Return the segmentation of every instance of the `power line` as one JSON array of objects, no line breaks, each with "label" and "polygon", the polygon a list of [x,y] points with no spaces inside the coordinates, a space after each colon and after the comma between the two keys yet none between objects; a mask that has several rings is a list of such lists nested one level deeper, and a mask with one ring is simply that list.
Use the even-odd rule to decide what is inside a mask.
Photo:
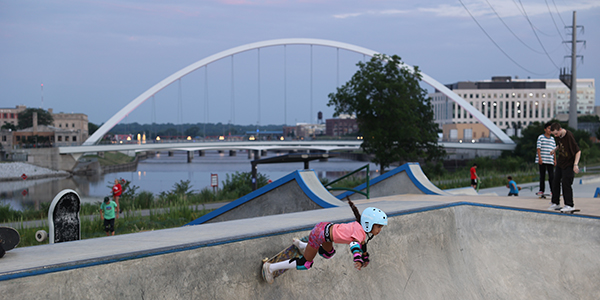
[{"label": "power line", "polygon": [[560,30],[557,25],[554,18],[549,5],[547,0],[545,0],[546,5],[548,9],[548,11],[551,17],[553,23],[558,33],[562,40],[564,40],[564,37],[560,31]]},{"label": "power line", "polygon": [[534,26],[529,18],[521,1],[522,0],[518,0],[521,5],[525,14],[526,19],[530,25],[535,36],[545,53],[548,58],[556,68],[556,69],[560,69],[552,59],[548,53],[536,32]]},{"label": "power line", "polygon": [[[512,0],[515,5],[517,8],[526,19],[530,22],[524,7],[520,0],[519,0],[520,6],[519,8],[519,4],[517,4],[516,0]],[[544,32],[540,29],[531,24],[531,25],[534,29],[535,30],[546,36],[551,37],[555,36],[556,35],[551,35]]]},{"label": "power line", "polygon": [[500,47],[481,25],[472,14],[462,1],[463,0],[458,0],[479,27],[495,46],[511,61],[516,65],[522,69],[532,74],[542,76],[555,72],[555,70],[553,70],[547,73],[540,73],[534,72],[524,67],[517,62]]},{"label": "power line", "polygon": [[553,3],[558,16],[559,16],[560,19],[563,24],[564,28],[565,27],[567,26],[563,19],[562,18],[558,9],[554,0],[552,0]]},{"label": "power line", "polygon": [[536,53],[541,54],[543,54],[543,52],[538,51],[534,49],[528,45],[517,36],[504,21],[500,16],[489,2],[488,0],[486,0],[486,1],[488,5],[500,20],[509,31],[514,36],[525,46]]}]

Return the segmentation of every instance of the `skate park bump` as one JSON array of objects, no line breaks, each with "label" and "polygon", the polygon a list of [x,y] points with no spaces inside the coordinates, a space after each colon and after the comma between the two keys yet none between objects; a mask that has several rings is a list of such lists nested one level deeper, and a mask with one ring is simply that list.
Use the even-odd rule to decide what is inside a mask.
[{"label": "skate park bump", "polygon": [[225,205],[224,206],[201,217],[185,225],[194,225],[239,219],[294,212],[341,206],[345,206],[345,203],[336,198],[325,189],[313,170],[297,170],[269,184]]},{"label": "skate park bump", "polygon": [[[261,216],[341,206],[346,206],[345,202],[338,200],[349,196],[352,200],[365,198],[363,195],[349,191],[335,196],[325,189],[313,170],[297,170],[275,181],[189,223],[185,226]],[[370,180],[370,192],[371,198],[403,194],[450,195],[432,184],[422,170],[419,163],[407,163]],[[358,190],[366,190],[366,183],[354,188]]]},{"label": "skate park bump", "polygon": [[269,286],[260,276],[260,259],[272,255],[290,244],[293,237],[305,235],[319,221],[346,222],[354,219],[348,206],[238,220],[57,244],[18,248],[0,264],[0,294],[8,298],[85,298],[91,295],[99,299],[114,297],[125,299],[133,298],[290,299],[322,298],[343,299],[351,298],[416,299],[483,299],[487,298],[550,299],[599,299],[600,293],[597,283],[600,278],[600,238],[600,218],[462,202],[437,205],[399,201],[376,201],[358,206],[361,211],[368,205],[378,207],[389,213],[390,221],[380,235],[370,242],[371,264],[360,271],[354,270],[351,255],[344,245],[336,245],[339,254],[329,261],[318,257],[311,271],[289,271]]},{"label": "skate park bump", "polygon": [[[373,198],[404,194],[416,194],[439,195],[449,195],[449,193],[441,190],[432,183],[423,172],[419,163],[406,163],[370,180],[370,197]],[[341,199],[348,197],[353,200],[358,199],[365,199],[364,195],[352,191],[348,191],[336,196],[336,198]],[[366,182],[353,189],[360,191],[366,191]]]}]

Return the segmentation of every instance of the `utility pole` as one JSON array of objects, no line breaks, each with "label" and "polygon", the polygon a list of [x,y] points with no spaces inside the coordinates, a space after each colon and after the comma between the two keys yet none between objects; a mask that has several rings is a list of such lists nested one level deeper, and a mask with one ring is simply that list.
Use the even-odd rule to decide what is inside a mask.
[{"label": "utility pole", "polygon": [[571,57],[571,72],[569,75],[565,69],[561,70],[559,77],[562,82],[570,89],[569,118],[568,125],[575,130],[577,130],[578,123],[577,118],[578,115],[577,110],[577,74],[576,70],[577,66],[577,57],[581,57],[583,60],[583,56],[576,54],[576,46],[578,42],[583,42],[585,46],[585,41],[576,39],[576,32],[577,28],[583,28],[583,26],[577,26],[576,21],[576,11],[573,11],[573,26],[566,26],[565,28],[572,28],[572,37],[571,41],[564,41],[564,43],[571,43],[572,47],[570,56],[564,56],[567,57]]}]

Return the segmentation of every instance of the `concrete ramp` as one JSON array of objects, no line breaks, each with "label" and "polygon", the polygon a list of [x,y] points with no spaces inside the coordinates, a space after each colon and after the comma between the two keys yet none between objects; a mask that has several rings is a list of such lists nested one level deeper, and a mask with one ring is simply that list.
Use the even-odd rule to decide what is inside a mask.
[{"label": "concrete ramp", "polygon": [[267,185],[232,202],[185,225],[194,225],[270,215],[334,207],[345,205],[345,203],[337,199],[325,189],[313,170],[297,170]]},{"label": "concrete ramp", "polygon": [[269,286],[260,277],[261,258],[272,255],[290,244],[293,237],[306,235],[315,223],[322,221],[352,221],[352,213],[348,207],[341,207],[247,219],[73,242],[16,249],[7,253],[0,261],[0,295],[6,299],[258,299],[600,299],[600,220],[595,217],[563,215],[557,213],[459,203],[429,206],[424,202],[373,201],[358,207],[374,206],[382,208],[390,215],[389,225],[370,243],[371,265],[360,271],[354,270],[347,245],[336,245],[339,254],[327,261],[317,256],[313,269],[306,271],[289,271]]},{"label": "concrete ramp", "polygon": [[[384,197],[393,195],[410,194],[445,195],[450,195],[437,187],[431,182],[423,172],[419,163],[407,163],[370,180],[370,198]],[[341,199],[348,197],[353,200],[360,199],[365,199],[364,195],[352,191],[348,191],[336,196],[336,198]],[[353,189],[366,192],[366,182]]]}]

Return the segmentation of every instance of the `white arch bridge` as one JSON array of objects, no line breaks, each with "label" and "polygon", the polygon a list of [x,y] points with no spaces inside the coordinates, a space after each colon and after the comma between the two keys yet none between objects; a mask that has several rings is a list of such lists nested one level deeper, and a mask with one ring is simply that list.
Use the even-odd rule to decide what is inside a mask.
[{"label": "white arch bridge", "polygon": [[[150,88],[129,103],[107,121],[93,134],[84,142],[84,146],[94,145],[111,129],[130,113],[158,92],[181,78],[194,71],[211,63],[232,55],[256,49],[268,47],[290,45],[315,45],[342,49],[362,54],[371,57],[380,52],[353,45],[329,40],[298,38],[290,38],[264,41],[244,45],[226,50],[200,60],[176,72]],[[497,148],[507,148],[514,149],[515,144],[506,134],[491,121],[466,101],[445,86],[421,71],[423,81],[442,93],[467,111],[478,121],[489,129],[501,142],[506,144],[501,147],[496,142]],[[477,145],[467,146],[479,149],[490,148],[486,146],[477,143]],[[415,71],[413,67],[405,64],[401,66],[411,71]],[[465,148],[466,146],[455,145],[459,148]]]},{"label": "white arch bridge", "polygon": [[[183,150],[190,152],[212,150],[248,150],[252,151],[271,150],[285,151],[290,150],[308,151],[312,150],[325,151],[353,150],[360,148],[361,141],[267,141],[233,142],[173,143],[139,144],[95,145],[106,133],[130,113],[155,94],[179,79],[196,70],[220,59],[247,51],[268,47],[290,45],[315,45],[347,50],[371,57],[380,52],[349,44],[328,40],[295,38],[297,39],[285,39],[271,40],[248,44],[223,51],[205,58],[178,71],[151,87],[125,106],[105,123],[80,146],[70,147],[58,147],[59,161],[58,166],[53,165],[48,167],[66,170],[72,169],[80,156],[87,152],[124,151],[137,151]],[[439,143],[446,148],[488,150],[513,150],[515,146],[514,142],[499,128],[480,112],[459,96],[445,86],[421,71],[423,81],[438,90],[471,114],[477,121],[486,126],[502,143]],[[405,64],[400,66],[414,72],[414,67]],[[71,158],[59,159],[66,154]]]}]

